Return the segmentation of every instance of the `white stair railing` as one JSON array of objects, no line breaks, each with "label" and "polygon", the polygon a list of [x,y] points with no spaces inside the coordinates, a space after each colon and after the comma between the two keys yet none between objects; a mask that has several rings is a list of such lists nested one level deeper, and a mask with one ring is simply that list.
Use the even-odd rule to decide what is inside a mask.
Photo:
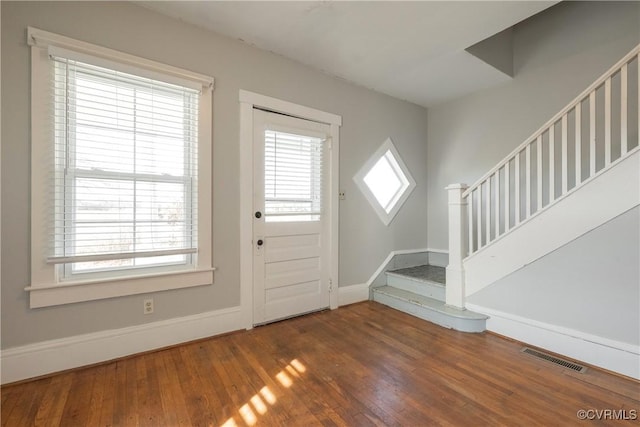
[{"label": "white stair railing", "polygon": [[550,120],[471,186],[456,184],[449,186],[449,250],[450,264],[447,270],[447,287],[452,283],[459,289],[446,289],[449,296],[447,303],[453,306],[464,307],[464,280],[463,259],[472,256],[555,203],[639,149],[640,120],[638,104],[640,97],[640,74],[638,70],[640,45],[638,45]]}]

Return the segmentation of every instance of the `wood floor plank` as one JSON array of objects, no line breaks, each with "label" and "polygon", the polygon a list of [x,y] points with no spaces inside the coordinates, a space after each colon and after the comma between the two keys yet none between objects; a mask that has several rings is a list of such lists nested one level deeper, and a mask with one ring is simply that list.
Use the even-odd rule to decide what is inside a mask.
[{"label": "wood floor plank", "polygon": [[593,371],[591,375],[585,376],[580,373],[573,371],[565,371],[563,373],[576,379],[599,387],[612,393],[618,394],[633,400],[640,400],[640,387],[639,387],[623,378],[599,371]]},{"label": "wood floor plank", "polygon": [[206,394],[209,407],[212,408],[211,416],[215,418],[215,423],[221,424],[217,408],[224,406],[224,401],[220,394],[220,380],[213,366],[215,362],[211,357],[211,355],[206,346],[206,343],[198,343],[197,349],[193,354],[193,358],[192,370],[196,376],[200,379],[202,393]]},{"label": "wood floor plank", "polygon": [[118,425],[130,425],[135,426],[139,425],[138,397],[137,386],[138,388],[137,367],[137,361],[141,356],[134,358],[126,359],[124,362],[123,370],[126,400],[122,417]]},{"label": "wood floor plank", "polygon": [[164,414],[168,425],[177,426],[187,426],[191,425],[188,407],[175,364],[172,356],[173,351],[161,351],[156,359],[156,365],[158,368],[159,382],[162,389],[161,396]]},{"label": "wood floor plank", "polygon": [[63,374],[52,378],[47,388],[36,414],[34,422],[35,426],[41,426],[56,425],[60,424],[62,416],[73,381],[73,376],[69,374]]},{"label": "wood floor plank", "polygon": [[116,378],[115,389],[113,390],[114,406],[112,417],[114,427],[115,426],[119,426],[126,425],[129,401],[127,397],[128,392],[126,372],[128,363],[128,360],[121,360],[113,363],[115,364],[115,376]]},{"label": "wood floor plank", "polygon": [[2,418],[2,426],[20,426],[24,417],[28,414],[32,400],[32,392],[38,387],[35,382],[28,382],[22,384],[11,390],[11,395],[5,402],[3,399],[3,405],[0,409],[0,415]]},{"label": "wood floor plank", "polygon": [[[466,334],[445,329],[373,302],[365,302],[330,311],[316,313],[243,331],[56,375],[47,378],[1,387],[0,417],[2,426],[168,426],[343,426],[580,425],[575,413],[580,409],[624,410],[627,415],[640,414],[640,382],[592,368],[582,375],[520,353],[522,344],[491,334]],[[633,425],[627,420],[595,420],[592,425]]]},{"label": "wood floor plank", "polygon": [[[293,399],[284,399],[284,394],[280,391],[281,386],[276,379],[276,374],[281,367],[271,353],[269,348],[260,341],[255,339],[257,334],[251,333],[242,337],[244,344],[234,340],[235,345],[244,346],[242,358],[246,361],[240,367],[240,376],[247,375],[252,384],[252,388],[256,391],[257,398],[252,402],[253,410],[258,413],[262,412],[263,417],[273,423],[285,425],[292,423],[297,412],[296,407],[300,404]],[[251,351],[250,348],[261,348],[260,356]],[[250,375],[252,370],[255,375]]]},{"label": "wood floor plank", "polygon": [[[389,381],[389,373],[384,369],[370,369],[370,366],[375,365],[379,368],[384,368],[385,364],[379,364],[375,356],[370,354],[373,347],[367,340],[360,340],[361,349],[353,358],[349,353],[352,349],[353,337],[348,326],[342,324],[321,326],[313,333],[320,338],[316,342],[317,349],[323,356],[322,360],[317,357],[313,366],[326,370],[343,385],[342,388],[363,402],[369,411],[382,418],[386,424],[398,424],[400,420],[415,424],[412,412],[406,411],[406,407],[396,408],[386,402],[402,400],[403,396]],[[343,334],[343,339],[336,341],[333,337]],[[343,364],[349,367],[346,369],[342,369]],[[410,398],[405,396],[405,402]]]},{"label": "wood floor plank", "polygon": [[[285,399],[279,404],[285,406],[293,419],[284,418],[278,407],[273,408],[274,423],[279,424],[289,424],[305,417],[310,420],[316,419],[322,424],[342,426],[347,424],[339,412],[341,407],[331,407],[323,401],[324,394],[318,396],[311,380],[308,377],[305,365],[297,358],[282,357],[277,348],[273,348],[271,340],[262,340],[258,339],[264,334],[254,334],[249,345],[255,345],[262,349],[264,353],[269,354],[271,358],[268,368],[272,373],[272,377],[278,378],[278,374],[283,373],[291,379],[292,383],[290,387],[293,393],[290,399]],[[239,348],[243,348],[243,357],[248,363],[240,365],[245,367],[252,366],[265,365],[265,356],[261,357],[259,362],[256,358],[251,357],[250,353],[246,347],[247,343],[239,337],[235,341]],[[277,390],[285,386],[272,380],[265,370],[261,370],[260,379],[272,390]],[[296,393],[299,381],[305,381],[306,388],[301,393]],[[300,408],[308,407],[308,413],[301,413]],[[275,395],[283,396],[282,392]],[[246,375],[250,374],[245,368]]]},{"label": "wood floor plank", "polygon": [[193,369],[190,362],[194,349],[193,345],[178,348],[178,351],[173,352],[173,368],[175,371],[174,379],[178,381],[184,397],[185,407],[189,416],[189,422],[193,425],[208,425],[216,419],[211,419],[211,412],[206,394],[201,391],[201,385],[197,373]]},{"label": "wood floor plank", "polygon": [[105,394],[105,385],[107,365],[104,365],[95,367],[95,373],[92,390],[89,396],[89,412],[86,424],[89,425],[100,425],[100,418],[102,410],[103,401]]},{"label": "wood floor plank", "polygon": [[171,426],[165,422],[162,412],[162,405],[160,387],[155,362],[155,358],[151,355],[146,354],[138,360],[138,378],[144,378],[144,383],[138,385],[139,419],[140,425],[145,426]]},{"label": "wood floor plank", "polygon": [[99,411],[99,415],[97,423],[93,425],[102,426],[113,426],[113,416],[115,405],[115,399],[114,392],[116,388],[117,380],[116,363],[110,363],[105,366],[103,385],[104,391],[102,395],[102,404]]},{"label": "wood floor plank", "polygon": [[[2,389],[2,393],[0,395],[0,406],[7,416],[8,416],[15,406],[19,400],[14,394],[22,394],[24,391],[16,387],[11,388],[7,387],[7,388]],[[0,412],[0,419],[1,417],[2,414]]]},{"label": "wood floor plank", "polygon": [[90,402],[93,390],[93,386],[97,373],[97,368],[91,368],[78,371],[73,377],[73,381],[71,385],[71,389],[67,396],[62,416],[60,422],[60,426],[70,426],[87,425],[90,412]]},{"label": "wood floor plank", "polygon": [[[276,423],[290,424],[294,422],[306,422],[312,425],[319,423],[314,410],[314,406],[306,395],[307,389],[301,394],[295,392],[302,377],[296,372],[297,376],[286,370],[292,358],[289,352],[281,353],[282,347],[274,344],[273,340],[261,340],[256,338],[265,337],[260,332],[252,335],[251,344],[261,349],[261,358],[251,357],[249,347],[239,339],[234,339],[235,349],[240,350],[235,352],[235,356],[239,359],[244,359],[247,363],[241,363],[237,367],[241,376],[246,376],[252,379],[252,385],[255,390],[261,390],[262,384],[266,385],[276,399],[276,403],[272,405],[268,415]],[[265,369],[261,371],[259,375],[253,375],[248,371],[248,367],[262,365]]]},{"label": "wood floor plank", "polygon": [[205,425],[211,425],[220,424],[216,413],[222,402],[215,390],[216,383],[211,383],[206,379],[211,376],[213,369],[204,366],[200,366],[203,361],[202,354],[199,350],[202,346],[198,344],[196,347],[182,352],[184,362],[190,373],[191,377],[191,385],[197,392],[200,407],[199,422]]}]

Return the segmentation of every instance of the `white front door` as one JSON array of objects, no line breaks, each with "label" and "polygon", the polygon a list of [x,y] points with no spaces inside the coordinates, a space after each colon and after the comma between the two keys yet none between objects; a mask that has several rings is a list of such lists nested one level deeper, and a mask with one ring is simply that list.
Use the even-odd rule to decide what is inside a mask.
[{"label": "white front door", "polygon": [[329,265],[330,255],[328,209],[328,177],[330,129],[328,125],[254,109],[254,162],[253,273],[253,324],[260,324],[329,307]]}]

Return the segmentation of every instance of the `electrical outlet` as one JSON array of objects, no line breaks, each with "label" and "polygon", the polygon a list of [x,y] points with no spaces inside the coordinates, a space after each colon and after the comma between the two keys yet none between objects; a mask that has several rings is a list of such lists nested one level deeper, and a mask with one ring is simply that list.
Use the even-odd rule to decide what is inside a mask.
[{"label": "electrical outlet", "polygon": [[154,313],[154,303],[153,299],[145,299],[144,301],[143,312],[145,315]]},{"label": "electrical outlet", "polygon": [[346,199],[346,195],[344,190],[340,191],[339,192],[339,200],[344,200]]}]

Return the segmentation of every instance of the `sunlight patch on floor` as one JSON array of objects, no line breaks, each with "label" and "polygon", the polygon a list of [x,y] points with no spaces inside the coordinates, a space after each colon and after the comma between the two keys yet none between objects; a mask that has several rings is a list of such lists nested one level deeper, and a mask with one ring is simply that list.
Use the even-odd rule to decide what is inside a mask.
[{"label": "sunlight patch on floor", "polygon": [[261,415],[265,414],[267,411],[267,407],[260,397],[256,393],[250,400],[251,403],[257,412]]},{"label": "sunlight patch on floor", "polygon": [[275,404],[276,403],[276,399],[272,392],[271,392],[267,386],[264,386],[260,391],[260,393],[265,400],[271,405]]},{"label": "sunlight patch on floor", "polygon": [[242,417],[244,421],[247,425],[251,426],[255,425],[257,421],[257,417],[256,416],[249,405],[250,404],[244,404],[239,410],[239,412]]},{"label": "sunlight patch on floor", "polygon": [[[253,426],[257,424],[258,420],[258,416],[266,414],[268,410],[268,406],[273,406],[277,401],[275,394],[265,385],[260,391],[251,397],[248,402],[241,406],[238,411],[241,420],[248,426]],[[275,379],[286,389],[290,388],[293,384],[294,380],[299,378],[302,373],[306,372],[306,367],[297,359],[293,359],[285,368],[275,375]],[[231,417],[220,427],[238,427],[238,419]]]},{"label": "sunlight patch on floor", "polygon": [[233,418],[229,418],[221,427],[239,427]]},{"label": "sunlight patch on floor", "polygon": [[297,371],[300,373],[304,373],[306,371],[306,367],[300,362],[296,359],[294,359],[290,362],[290,366],[291,366]]},{"label": "sunlight patch on floor", "polygon": [[290,365],[288,365],[285,369],[290,375],[296,378],[299,378],[299,373]]},{"label": "sunlight patch on floor", "polygon": [[276,378],[280,383],[283,387],[289,388],[292,384],[293,383],[291,379],[284,371],[280,371],[276,376]]}]

